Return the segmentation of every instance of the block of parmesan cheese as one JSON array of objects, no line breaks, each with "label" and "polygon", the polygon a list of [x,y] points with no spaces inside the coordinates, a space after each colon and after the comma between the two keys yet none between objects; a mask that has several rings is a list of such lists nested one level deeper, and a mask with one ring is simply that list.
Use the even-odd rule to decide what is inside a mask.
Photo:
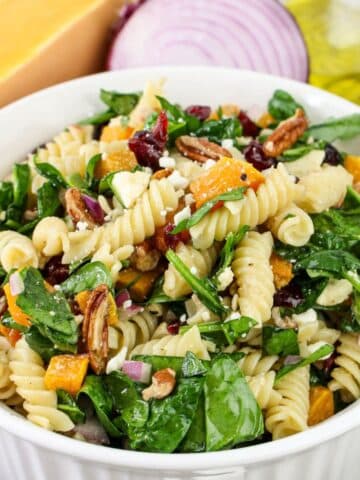
[{"label": "block of parmesan cheese", "polygon": [[103,68],[112,25],[116,19],[118,10],[123,4],[125,0],[0,0],[0,106],[39,89],[63,81],[98,71]]}]

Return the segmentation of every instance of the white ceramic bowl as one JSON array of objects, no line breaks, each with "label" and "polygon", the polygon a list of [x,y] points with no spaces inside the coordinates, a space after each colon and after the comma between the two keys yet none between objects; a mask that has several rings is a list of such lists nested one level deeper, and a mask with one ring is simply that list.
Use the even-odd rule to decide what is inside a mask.
[{"label": "white ceramic bowl", "polygon": [[[343,477],[352,480],[360,477],[360,465],[357,446],[360,439],[360,404],[357,402],[329,420],[303,433],[278,441],[255,446],[213,453],[189,454],[154,454],[119,450],[87,444],[38,428],[0,404],[0,480],[67,480],[173,480],[181,479],[206,480],[214,479],[229,480],[284,480],[338,480]],[[267,102],[275,89],[281,88],[290,92],[304,105],[312,120],[316,121],[332,116],[338,116],[359,112],[360,108],[340,98],[309,86],[285,79],[250,72],[217,68],[179,68],[140,69],[101,74],[76,80],[47,89],[14,103],[0,111],[0,176],[6,174],[14,162],[23,159],[25,154],[54,135],[64,127],[103,108],[98,99],[100,87],[122,91],[141,90],[148,79],[167,78],[166,95],[172,100],[184,104],[205,104],[238,103],[244,109],[257,105],[266,108]],[[360,152],[360,143],[352,144],[351,148]]]}]

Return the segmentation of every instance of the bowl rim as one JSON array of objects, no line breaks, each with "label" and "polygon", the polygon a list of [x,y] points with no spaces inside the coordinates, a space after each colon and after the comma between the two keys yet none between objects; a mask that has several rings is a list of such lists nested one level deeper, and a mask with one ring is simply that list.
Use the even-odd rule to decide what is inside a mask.
[{"label": "bowl rim", "polygon": [[[216,452],[174,454],[152,453],[117,449],[81,442],[60,434],[48,431],[35,425],[0,402],[0,428],[13,435],[47,450],[63,454],[89,462],[144,471],[153,469],[164,471],[181,470],[181,471],[206,470],[271,462],[282,457],[296,454],[312,448],[320,443],[324,443],[342,435],[360,425],[360,399],[326,421],[304,432],[279,440],[241,448]],[[190,73],[202,73],[209,76],[214,71],[223,75],[244,75],[250,79],[252,77],[266,81],[277,82],[285,89],[287,84],[302,91],[315,93],[338,105],[338,110],[350,110],[360,113],[360,107],[336,95],[297,81],[263,73],[229,68],[204,66],[196,67],[162,66],[164,67],[141,67],[112,72],[104,72],[64,82],[29,95],[0,109],[0,118],[10,112],[14,113],[18,107],[22,107],[45,96],[61,93],[70,87],[79,85],[96,79],[137,73],[143,75],[157,74],[161,76],[186,70]]]}]

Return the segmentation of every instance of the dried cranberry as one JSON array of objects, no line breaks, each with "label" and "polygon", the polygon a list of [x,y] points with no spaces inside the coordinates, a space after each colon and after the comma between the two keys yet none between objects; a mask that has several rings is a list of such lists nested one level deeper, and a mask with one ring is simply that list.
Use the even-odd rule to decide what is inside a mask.
[{"label": "dried cranberry", "polygon": [[219,201],[211,208],[210,212],[214,212],[219,209],[223,207],[224,203],[225,202],[221,200]]},{"label": "dried cranberry", "polygon": [[248,116],[244,111],[240,111],[238,115],[238,118],[242,126],[243,130],[243,135],[246,136],[257,137],[260,131],[260,127],[257,126]]},{"label": "dried cranberry", "polygon": [[283,307],[294,308],[298,306],[303,300],[303,295],[300,287],[297,284],[291,283],[276,292],[274,296],[274,306]]},{"label": "dried cranberry", "polygon": [[164,227],[164,237],[167,247],[168,248],[175,249],[179,243],[187,243],[190,239],[190,235],[187,229],[175,235],[171,234],[172,230],[174,229],[174,225],[170,223]]},{"label": "dried cranberry", "polygon": [[130,138],[128,144],[130,149],[135,155],[139,164],[151,168],[155,171],[159,169],[159,158],[162,156],[168,137],[167,133],[168,121],[165,111],[161,111],[152,130],[153,131],[145,130],[136,132],[132,138]]},{"label": "dried cranberry", "polygon": [[324,162],[334,166],[338,165],[342,163],[342,159],[341,155],[337,149],[330,144],[327,144],[325,148],[325,155]]},{"label": "dried cranberry", "polygon": [[264,152],[262,145],[258,142],[254,140],[244,149],[244,155],[246,160],[254,166],[257,170],[261,171],[271,167],[277,162],[274,158],[267,157]]},{"label": "dried cranberry", "polygon": [[61,255],[57,255],[59,256],[52,257],[46,264],[44,268],[44,277],[46,281],[52,285],[60,284],[61,283],[68,278],[69,274],[69,266],[61,263]]},{"label": "dried cranberry", "polygon": [[167,326],[167,330],[170,335],[174,335],[178,334],[180,325],[181,324],[177,321],[171,323]]},{"label": "dried cranberry", "polygon": [[193,116],[197,118],[201,121],[204,121],[210,116],[211,112],[211,108],[208,106],[196,105],[192,105],[188,107],[187,107],[185,111],[188,114]]},{"label": "dried cranberry", "polygon": [[329,358],[325,359],[323,362],[323,370],[326,376],[329,376],[332,369],[334,368],[335,364],[335,360],[337,356],[336,348],[332,354],[331,354]]}]

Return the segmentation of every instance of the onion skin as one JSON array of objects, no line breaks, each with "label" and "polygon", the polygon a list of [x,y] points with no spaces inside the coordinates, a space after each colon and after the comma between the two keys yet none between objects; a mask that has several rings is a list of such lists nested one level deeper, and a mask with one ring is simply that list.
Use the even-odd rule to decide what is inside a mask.
[{"label": "onion skin", "polygon": [[142,383],[147,384],[150,382],[151,374],[151,365],[140,361],[136,361],[128,360],[123,363],[122,370],[125,374],[133,380]]},{"label": "onion skin", "polygon": [[117,307],[121,308],[123,305],[125,301],[127,301],[131,300],[131,298],[128,290],[126,288],[118,293],[115,299],[115,300]]},{"label": "onion skin", "polygon": [[110,52],[107,64],[110,70],[152,65],[216,65],[246,69],[270,73],[306,82],[309,74],[309,63],[306,45],[296,21],[289,11],[275,0],[195,0],[146,0],[130,17],[117,34]]}]

